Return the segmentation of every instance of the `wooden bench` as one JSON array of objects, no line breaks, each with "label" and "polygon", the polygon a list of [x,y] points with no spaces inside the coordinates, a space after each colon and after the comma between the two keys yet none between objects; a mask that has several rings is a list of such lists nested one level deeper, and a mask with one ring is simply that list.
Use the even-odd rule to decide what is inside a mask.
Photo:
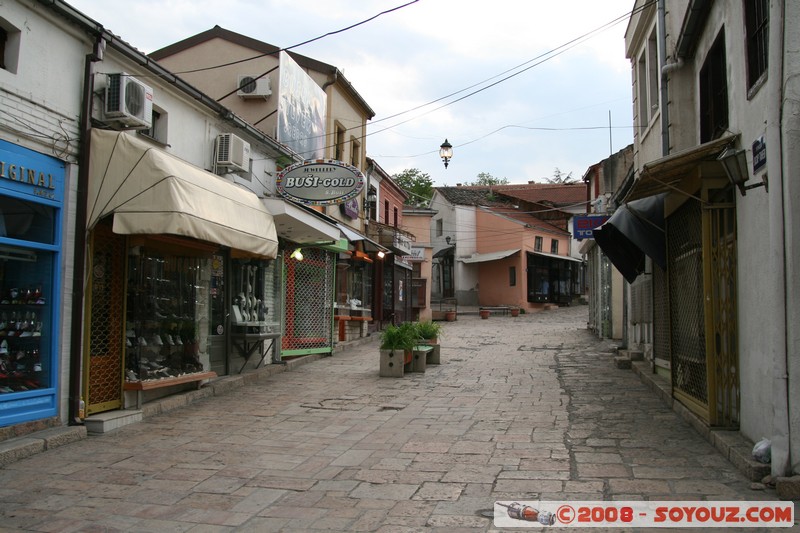
[{"label": "wooden bench", "polygon": [[480,311],[487,310],[493,312],[501,313],[506,316],[510,311],[510,306],[480,306],[479,309]]},{"label": "wooden bench", "polygon": [[142,396],[144,391],[188,383],[196,382],[196,389],[200,388],[204,380],[216,378],[218,373],[212,371],[185,374],[174,377],[168,377],[157,379],[132,382],[124,382],[123,389],[127,391],[137,391],[136,409],[141,409],[142,403]]},{"label": "wooden bench", "polygon": [[361,316],[339,315],[334,315],[334,319],[338,322],[338,341],[346,341],[346,326],[348,322],[370,322],[373,320],[372,317]]}]

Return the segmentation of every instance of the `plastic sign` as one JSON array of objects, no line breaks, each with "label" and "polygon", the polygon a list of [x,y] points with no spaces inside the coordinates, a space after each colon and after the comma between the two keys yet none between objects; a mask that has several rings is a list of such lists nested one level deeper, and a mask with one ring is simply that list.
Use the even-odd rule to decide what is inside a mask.
[{"label": "plastic sign", "polygon": [[364,176],[356,167],[337,160],[324,159],[304,162],[292,165],[279,173],[276,181],[277,191],[283,197],[296,202],[308,205],[326,205],[341,204],[359,195],[364,186]]},{"label": "plastic sign", "polygon": [[576,240],[593,239],[593,230],[600,226],[608,220],[611,217],[607,215],[586,215],[584,216],[575,216],[573,219],[573,235]]}]

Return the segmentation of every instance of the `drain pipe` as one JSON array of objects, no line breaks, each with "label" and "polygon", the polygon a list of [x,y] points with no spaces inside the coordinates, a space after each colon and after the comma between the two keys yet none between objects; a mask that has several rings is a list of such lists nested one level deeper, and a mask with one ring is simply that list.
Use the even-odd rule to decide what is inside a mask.
[{"label": "drain pipe", "polygon": [[83,424],[82,416],[86,416],[82,407],[82,382],[83,350],[83,319],[85,282],[86,246],[86,225],[88,205],[87,193],[88,189],[92,107],[94,90],[95,62],[102,61],[106,43],[102,36],[97,36],[92,52],[85,56],[85,61],[80,129],[81,146],[79,160],[76,208],[74,256],[74,275],[72,291],[72,316],[70,346],[69,391],[69,404],[68,421],[70,426]]},{"label": "drain pipe", "polygon": [[[789,30],[786,14],[787,6],[795,3],[778,1],[769,14],[770,20],[782,20],[781,32],[770,32],[768,65],[777,70],[770,100],[780,102],[780,106],[769,106],[767,112],[767,135],[772,131],[779,132],[768,138],[767,147],[774,142],[778,149],[771,152],[779,155],[779,163],[768,170],[779,172],[777,179],[771,179],[768,199],[770,232],[772,242],[771,249],[777,251],[773,267],[779,267],[783,272],[774,272],[778,285],[773,289],[774,307],[781,316],[776,318],[784,331],[773,352],[773,400],[771,474],[775,476],[793,476],[797,457],[792,457],[793,439],[792,417],[796,416],[792,409],[798,397],[792,386],[792,375],[797,375],[797,370],[792,368],[789,354],[796,353],[798,342],[792,330],[798,316],[788,305],[798,293],[793,289],[791,259],[793,247],[791,232],[786,232],[786,227],[793,227],[795,214],[791,196],[785,189],[785,182],[797,164],[797,149],[792,146],[791,140],[798,129],[797,100],[792,96],[797,94],[797,76],[785,80],[786,39],[798,34]],[[783,144],[784,138],[789,139],[788,146]]]},{"label": "drain pipe", "polygon": [[667,63],[666,56],[666,31],[665,0],[658,0],[657,9],[658,59],[660,67],[660,92],[662,156],[669,156],[670,148],[669,126],[668,81],[669,74],[683,66],[683,60],[679,58],[676,62],[671,63]]}]

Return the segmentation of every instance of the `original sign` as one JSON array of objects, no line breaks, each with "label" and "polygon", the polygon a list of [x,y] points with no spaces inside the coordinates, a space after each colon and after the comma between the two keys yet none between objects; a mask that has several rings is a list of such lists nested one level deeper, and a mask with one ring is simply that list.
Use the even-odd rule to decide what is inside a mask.
[{"label": "original sign", "polygon": [[575,239],[580,240],[593,238],[593,230],[605,223],[610,217],[605,215],[586,215],[584,216],[575,216],[573,219],[573,234]]},{"label": "original sign", "polygon": [[298,163],[288,167],[279,173],[276,182],[277,190],[280,195],[290,200],[308,205],[326,205],[341,204],[357,196],[364,187],[364,176],[357,168],[340,161],[326,159]]}]

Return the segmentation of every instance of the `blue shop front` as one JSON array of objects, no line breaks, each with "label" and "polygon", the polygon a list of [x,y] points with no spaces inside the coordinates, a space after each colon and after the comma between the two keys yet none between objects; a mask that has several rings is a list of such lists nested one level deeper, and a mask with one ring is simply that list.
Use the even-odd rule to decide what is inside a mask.
[{"label": "blue shop front", "polygon": [[59,333],[60,285],[59,266],[61,248],[62,207],[64,202],[65,162],[0,139],[0,427],[57,416],[59,391]]}]

